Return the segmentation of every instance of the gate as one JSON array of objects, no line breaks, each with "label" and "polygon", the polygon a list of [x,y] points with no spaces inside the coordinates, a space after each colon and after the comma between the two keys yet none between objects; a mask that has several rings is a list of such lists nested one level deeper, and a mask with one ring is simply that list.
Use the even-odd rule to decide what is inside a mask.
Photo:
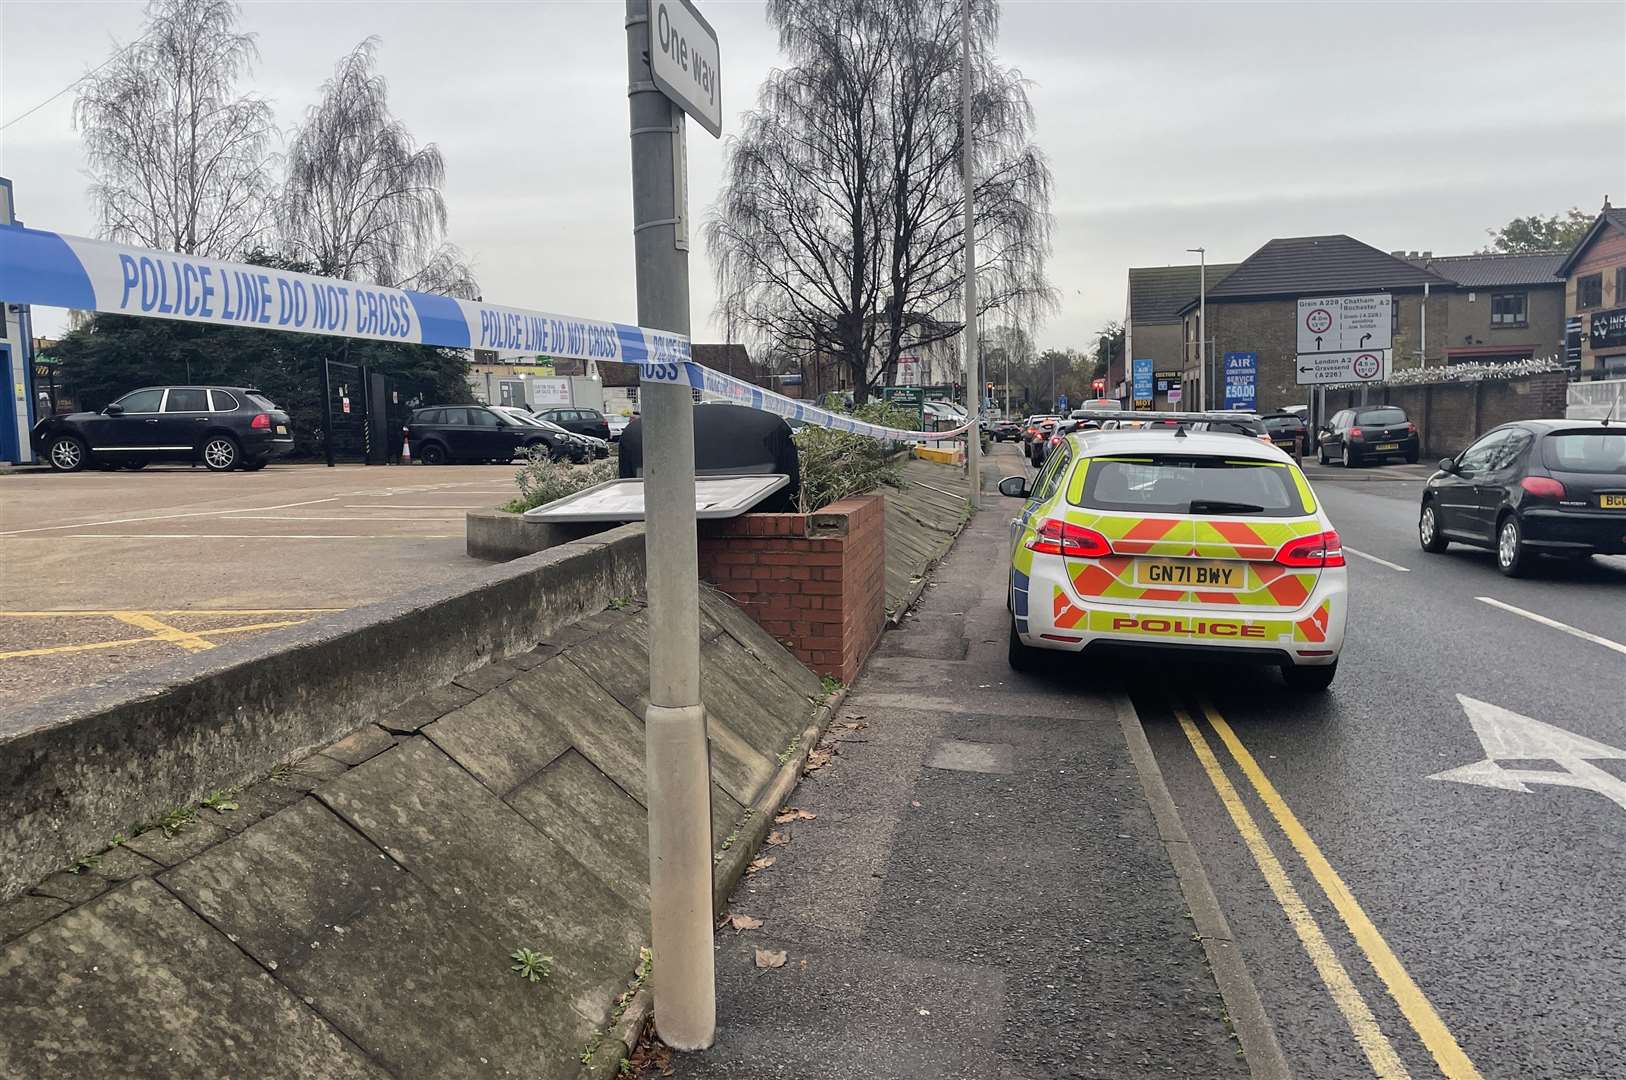
[{"label": "gate", "polygon": [[323,446],[328,466],[340,460],[357,461],[366,464],[399,464],[402,456],[404,429],[413,409],[426,403],[428,388],[414,380],[370,370],[365,366],[330,360],[324,366]]}]

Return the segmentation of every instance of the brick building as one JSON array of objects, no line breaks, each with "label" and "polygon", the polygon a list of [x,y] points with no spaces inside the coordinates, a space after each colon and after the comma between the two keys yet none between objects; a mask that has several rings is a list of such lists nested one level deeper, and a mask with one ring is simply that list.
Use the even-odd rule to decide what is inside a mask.
[{"label": "brick building", "polygon": [[[1200,333],[1206,338],[1211,371],[1227,351],[1257,353],[1257,405],[1263,412],[1309,402],[1309,388],[1297,385],[1297,302],[1300,297],[1386,293],[1393,297],[1392,343],[1395,370],[1442,361],[1452,279],[1344,235],[1272,239],[1206,292],[1208,328],[1199,328],[1199,301],[1194,294],[1180,309],[1182,342],[1186,349],[1185,394],[1191,401],[1201,401],[1197,343]],[[1427,339],[1424,343],[1425,289],[1427,295]]]},{"label": "brick building", "polygon": [[[1153,360],[1154,374],[1159,376],[1155,408],[1167,408],[1167,392],[1171,379],[1182,379],[1187,364],[1181,326],[1181,312],[1188,302],[1197,302],[1205,271],[1197,264],[1129,269],[1125,319],[1125,345],[1123,358],[1114,358],[1107,375],[1107,395],[1127,401],[1129,394],[1127,360],[1136,358]],[[1211,264],[1206,267],[1206,287],[1212,291],[1238,264]],[[1197,399],[1185,393],[1178,407],[1194,408]]]},{"label": "brick building", "polygon": [[1437,329],[1431,324],[1430,334],[1438,333],[1446,363],[1479,362],[1510,362],[1563,355],[1565,311],[1564,282],[1558,271],[1565,258],[1564,252],[1543,253],[1495,254],[1415,258],[1410,260],[1454,282],[1455,287],[1446,294],[1446,317]]},{"label": "brick building", "polygon": [[1565,311],[1571,321],[1570,356],[1575,377],[1584,380],[1626,378],[1626,210],[1612,208],[1607,202],[1588,232],[1562,262],[1557,272],[1564,280]]}]

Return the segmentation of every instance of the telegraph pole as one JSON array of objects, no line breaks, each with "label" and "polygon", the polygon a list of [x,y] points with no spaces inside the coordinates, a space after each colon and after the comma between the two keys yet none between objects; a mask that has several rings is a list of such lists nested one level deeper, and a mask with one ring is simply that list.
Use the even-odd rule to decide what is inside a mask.
[{"label": "telegraph pole", "polygon": [[1200,255],[1199,323],[1198,330],[1198,363],[1200,386],[1202,390],[1200,408],[1218,408],[1215,397],[1215,389],[1212,385],[1206,363],[1205,337],[1207,332],[1206,323],[1206,247],[1198,247],[1186,250]]},{"label": "telegraph pole", "polygon": [[963,161],[965,258],[964,277],[964,371],[970,427],[966,436],[970,507],[975,511],[980,507],[980,415],[981,389],[977,367],[978,334],[976,311],[973,150],[972,141],[972,84],[970,0],[961,0],[962,153]]},{"label": "telegraph pole", "polygon": [[[643,381],[639,392],[643,426],[650,686],[645,722],[654,993],[657,1029],[664,1043],[679,1050],[702,1050],[713,1043],[716,1023],[709,756],[706,716],[700,697],[698,589],[692,396],[688,384]],[[626,0],[626,20],[638,325],[689,335],[690,310],[683,161],[684,111],[658,88],[651,73],[650,0]]]}]

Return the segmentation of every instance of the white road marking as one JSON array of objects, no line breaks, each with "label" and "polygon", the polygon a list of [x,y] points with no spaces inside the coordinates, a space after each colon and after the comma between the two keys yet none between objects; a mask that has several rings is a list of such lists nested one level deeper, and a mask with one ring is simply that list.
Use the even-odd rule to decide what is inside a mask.
[{"label": "white road marking", "polygon": [[122,524],[216,516],[236,512],[262,512],[272,510],[292,508],[336,501],[339,496],[259,507],[244,508],[240,511],[216,509],[204,511],[119,518],[0,532],[0,537],[9,537],[38,532],[102,526],[112,524]]},{"label": "white road marking", "polygon": [[345,504],[344,509],[381,509],[404,510],[450,510],[493,509],[488,504],[444,504],[440,505],[384,504]]},{"label": "white road marking", "polygon": [[324,521],[338,523],[352,522],[365,523],[386,521],[393,522],[416,522],[460,520],[466,516],[461,511],[455,514],[406,516],[291,516],[274,515],[254,516],[234,516],[222,520],[239,521]]},{"label": "white road marking", "polygon": [[[1593,791],[1626,809],[1626,782],[1591,764],[1588,760],[1626,759],[1626,751],[1581,736],[1512,711],[1460,694],[1456,695],[1485,751],[1485,758],[1465,766],[1434,774],[1430,778],[1530,794],[1529,783],[1577,787]],[[1554,761],[1561,770],[1505,768],[1499,761]]]},{"label": "white road marking", "polygon": [[337,539],[356,540],[411,540],[453,538],[461,538],[464,534],[435,534],[404,536],[397,534],[283,534],[269,533],[247,534],[112,534],[86,533],[71,535],[68,539],[173,540],[327,540]]},{"label": "white road marking", "polygon": [[1357,556],[1399,572],[1411,572],[1409,568],[1345,545],[1342,549],[1345,553]]},{"label": "white road marking", "polygon": [[1494,607],[1508,611],[1549,627],[1626,655],[1626,645],[1580,629],[1536,613],[1517,607],[1487,596],[1480,596],[1475,599]]}]

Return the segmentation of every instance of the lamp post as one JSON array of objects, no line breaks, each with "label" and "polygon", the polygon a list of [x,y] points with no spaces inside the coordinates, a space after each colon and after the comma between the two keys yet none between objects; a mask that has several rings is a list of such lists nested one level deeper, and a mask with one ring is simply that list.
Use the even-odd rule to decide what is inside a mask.
[{"label": "lamp post", "polygon": [[1199,382],[1202,390],[1200,406],[1205,409],[1213,407],[1214,395],[1206,365],[1206,352],[1204,343],[1206,334],[1206,247],[1186,248],[1186,251],[1200,254],[1200,273],[1198,345]]},{"label": "lamp post", "polygon": [[972,137],[971,38],[970,0],[961,0],[962,155],[964,194],[964,230],[965,260],[964,307],[965,337],[964,371],[970,427],[965,438],[970,508],[974,511],[980,507],[980,426],[979,377],[977,369],[978,339],[976,304],[973,167]]}]

